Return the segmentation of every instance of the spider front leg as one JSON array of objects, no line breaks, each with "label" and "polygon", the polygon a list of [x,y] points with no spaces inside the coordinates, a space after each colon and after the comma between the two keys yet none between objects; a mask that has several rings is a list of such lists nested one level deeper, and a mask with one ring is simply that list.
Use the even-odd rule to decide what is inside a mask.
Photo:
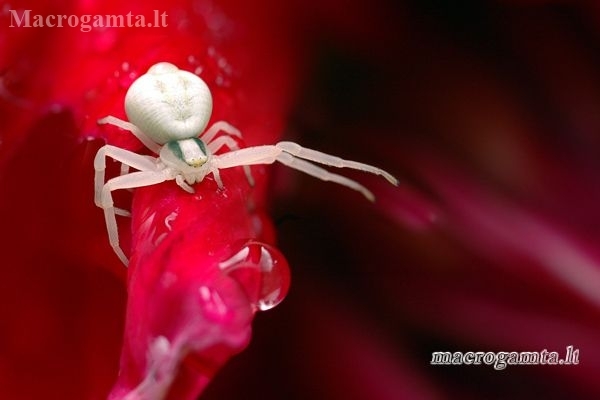
[{"label": "spider front leg", "polygon": [[[229,136],[222,136],[206,144],[213,155],[214,154],[223,147],[225,146],[232,150],[239,150],[240,148],[235,140]],[[244,172],[248,181],[249,185],[253,187],[255,183],[254,179],[251,173],[250,167],[247,165],[243,165]],[[215,179],[220,179],[216,176],[215,174]]]},{"label": "spider front leg", "polygon": [[[95,204],[101,208],[100,194],[105,181],[106,157],[110,157],[115,160],[121,162],[121,175],[126,175],[129,171],[129,166],[139,170],[151,170],[157,168],[153,157],[143,156],[115,146],[106,145],[99,149],[94,160],[95,176]],[[116,215],[130,216],[129,212],[119,208],[115,208]]]},{"label": "spider front leg", "polygon": [[107,124],[119,127],[120,128],[129,131],[145,145],[149,149],[157,155],[160,151],[161,146],[155,142],[151,139],[132,123],[122,120],[113,116],[107,116],[102,118],[97,121],[98,124]]},{"label": "spider front leg", "polygon": [[277,156],[277,161],[278,161],[287,166],[305,173],[321,180],[334,182],[360,192],[370,201],[375,201],[375,197],[372,192],[362,185],[355,181],[338,174],[332,173],[307,161],[297,158],[290,154],[283,151],[281,154]]},{"label": "spider front leg", "polygon": [[[120,174],[121,175],[125,175],[129,173],[131,167],[125,163],[121,163]],[[115,208],[117,215],[127,216],[131,216],[130,212],[121,209]],[[144,156],[147,158],[153,162],[156,159],[150,156]]]},{"label": "spider front leg", "polygon": [[[119,189],[129,189],[143,186],[147,186],[162,182],[170,178],[164,170],[158,169],[157,164],[150,158],[110,145],[106,145],[101,148],[96,155],[94,162],[95,172],[95,201],[96,205],[104,210],[105,221],[110,243],[120,260],[127,266],[128,260],[119,244],[118,233],[118,229],[116,219],[117,214],[124,215],[115,208],[112,196],[112,191]],[[140,171],[112,178],[104,184],[106,163],[106,157],[110,157],[122,163]]]},{"label": "spider front leg", "polygon": [[227,168],[245,165],[268,164],[278,161],[290,167],[325,181],[331,181],[361,192],[369,201],[374,201],[374,195],[367,189],[357,182],[345,177],[328,171],[306,160],[340,168],[349,168],[371,173],[381,175],[391,183],[397,186],[398,180],[385,171],[367,164],[346,160],[320,152],[302,147],[292,142],[281,142],[275,145],[251,147],[216,156],[213,161],[215,168]]},{"label": "spider front leg", "polygon": [[398,185],[398,181],[396,178],[386,171],[368,164],[347,160],[318,151],[302,147],[298,144],[293,142],[280,142],[275,145],[279,148],[295,157],[338,168],[348,168],[383,176],[387,181],[396,186]]}]

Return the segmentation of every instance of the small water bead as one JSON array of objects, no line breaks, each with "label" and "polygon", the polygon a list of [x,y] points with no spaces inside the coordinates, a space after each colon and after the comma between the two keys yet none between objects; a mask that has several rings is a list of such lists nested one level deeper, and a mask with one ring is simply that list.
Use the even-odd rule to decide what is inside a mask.
[{"label": "small water bead", "polygon": [[188,63],[193,66],[198,65],[198,61],[196,57],[194,55],[190,54],[187,58]]},{"label": "small water bead", "polygon": [[195,56],[190,54],[187,58],[188,64],[188,68],[186,69],[193,71],[193,73],[199,76],[201,75],[204,69],[204,68],[200,61],[198,57]]},{"label": "small water bead", "polygon": [[282,302],[288,292],[290,284],[290,273],[287,261],[281,252],[274,247],[257,241],[249,241],[235,254],[229,259],[219,264],[221,270],[238,282],[243,288],[255,308],[261,311],[269,310]]},{"label": "small water bead", "polygon": [[120,69],[118,69],[114,72],[114,76],[120,87],[125,88],[129,88],[133,82],[139,75],[139,73],[133,70],[130,63],[124,60],[121,65]]}]

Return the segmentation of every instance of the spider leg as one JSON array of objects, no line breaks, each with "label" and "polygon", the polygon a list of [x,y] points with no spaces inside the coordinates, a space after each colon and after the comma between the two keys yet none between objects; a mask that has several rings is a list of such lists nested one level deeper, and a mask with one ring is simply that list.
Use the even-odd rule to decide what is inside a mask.
[{"label": "spider leg", "polygon": [[[143,171],[155,173],[157,169],[155,161],[152,157],[144,156],[110,145],[106,145],[99,149],[94,160],[95,176],[95,204],[99,207],[103,208],[105,212],[105,218],[109,237],[117,235],[115,215],[130,216],[130,212],[113,206],[112,197],[109,192],[110,202],[110,211],[107,205],[103,201],[104,190],[111,187],[105,181],[106,156],[122,163],[121,170],[121,177],[125,178],[133,174],[127,174],[130,167]],[[118,247],[118,239],[117,237],[115,251],[121,260],[126,264],[126,259],[123,254],[122,250]],[[108,182],[115,181],[113,179]],[[129,186],[131,188],[137,186]]]},{"label": "spider leg", "polygon": [[129,173],[130,166],[126,164],[123,163],[121,164],[120,175],[125,175]]},{"label": "spider leg", "polygon": [[[106,145],[99,149],[94,159],[95,177],[95,204],[100,207],[100,196],[105,180],[106,157],[110,157],[122,163],[121,171],[121,175],[127,173],[130,167],[143,171],[157,169],[153,157],[143,156],[115,146],[110,145]],[[124,210],[120,210],[127,214],[129,213]]]},{"label": "spider leg", "polygon": [[212,160],[213,168],[220,169],[249,165],[270,164],[276,161],[278,155],[282,153],[282,150],[272,145],[265,145],[263,146],[256,146],[233,151],[219,155],[213,155]]},{"label": "spider leg", "polygon": [[370,201],[375,201],[375,196],[367,188],[355,181],[340,175],[328,171],[320,167],[302,159],[296,158],[292,155],[283,151],[277,158],[278,161],[287,166],[300,171],[324,181],[329,181],[334,182],[360,192]]},{"label": "spider leg", "polygon": [[[129,211],[119,208],[115,208],[115,212],[116,214],[121,216],[130,217],[131,213]],[[128,174],[130,171],[130,166],[126,164],[122,163],[121,162],[120,175],[124,175]],[[131,189],[128,190],[131,191]]]},{"label": "spider leg", "polygon": [[110,179],[102,188],[100,199],[100,207],[104,209],[105,221],[110,243],[113,249],[121,261],[127,266],[128,260],[119,244],[118,229],[116,219],[116,213],[113,204],[112,191],[120,189],[127,189],[153,185],[163,182],[169,178],[163,171],[154,169],[150,171],[143,171],[135,172]]},{"label": "spider leg", "polygon": [[374,195],[366,188],[357,182],[345,177],[328,171],[310,162],[311,161],[340,168],[350,168],[383,176],[391,183],[397,185],[397,179],[385,171],[367,164],[346,160],[313,150],[304,148],[292,142],[281,142],[271,146],[257,146],[234,151],[213,157],[213,167],[219,169],[245,165],[270,164],[276,161],[322,180],[334,182],[360,192],[370,201],[374,201]]},{"label": "spider leg", "polygon": [[214,139],[217,134],[221,131],[225,132],[227,135],[242,138],[242,135],[240,131],[232,125],[224,121],[217,121],[199,137],[201,140],[208,144]]},{"label": "spider leg", "polygon": [[[208,143],[207,145],[212,154],[214,154],[223,147],[225,146],[232,150],[240,150],[239,146],[235,140],[229,136],[221,136]],[[242,165],[247,179],[250,186],[254,186],[255,182],[250,169],[249,165]]]},{"label": "spider leg", "polygon": [[116,126],[124,130],[130,131],[133,135],[137,138],[149,149],[156,154],[159,154],[161,146],[156,143],[141,131],[141,130],[131,123],[120,119],[113,116],[107,116],[102,118],[97,121],[98,124],[107,124]]},{"label": "spider leg", "polygon": [[[120,174],[121,175],[125,175],[129,173],[131,167],[125,163],[121,163]],[[131,216],[130,212],[119,208],[115,208],[117,215],[127,216]],[[155,158],[154,157],[145,155],[144,157],[145,157],[154,162]],[[133,189],[129,189],[130,192]]]},{"label": "spider leg", "polygon": [[347,160],[321,152],[303,147],[293,142],[279,142],[275,146],[295,157],[338,168],[349,168],[382,176],[392,184],[394,185],[398,185],[398,180],[393,176],[387,172],[379,168],[366,164],[354,161]]},{"label": "spider leg", "polygon": [[182,188],[182,189],[191,194],[195,193],[195,191],[193,187],[192,187],[187,183],[182,175],[176,175],[175,178],[176,184]]},{"label": "spider leg", "polygon": [[222,180],[220,176],[220,172],[218,168],[214,167],[210,170],[213,175],[214,179],[217,184],[218,188],[222,190],[224,187]]},{"label": "spider leg", "polygon": [[[120,174],[121,175],[125,175],[129,173],[130,171],[131,166],[125,163],[121,163]],[[154,164],[156,162],[156,158],[147,155],[142,155]]]}]

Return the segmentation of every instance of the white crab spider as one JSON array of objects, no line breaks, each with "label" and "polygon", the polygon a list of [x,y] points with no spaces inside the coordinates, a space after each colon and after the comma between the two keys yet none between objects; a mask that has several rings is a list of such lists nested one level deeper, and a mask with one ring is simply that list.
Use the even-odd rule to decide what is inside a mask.
[{"label": "white crab spider", "polygon": [[[277,161],[325,181],[332,181],[360,192],[369,200],[374,201],[374,195],[362,185],[350,179],[327,171],[310,162],[341,168],[349,168],[380,175],[396,186],[398,180],[385,171],[367,164],[347,160],[303,147],[293,142],[280,142],[274,145],[265,145],[240,149],[233,137],[241,138],[241,132],[225,121],[215,122],[209,129],[205,130],[212,111],[212,97],[209,89],[202,79],[193,73],[178,69],[174,64],[163,62],[153,65],[147,72],[132,83],[125,97],[125,109],[129,122],[110,116],[98,120],[98,124],[111,124],[130,132],[159,157],[142,155],[108,144],[99,149],[94,160],[95,174],[95,203],[104,210],[110,244],[122,262],[127,265],[128,261],[119,244],[116,215],[130,215],[127,211],[115,208],[113,204],[112,191],[119,189],[128,189],[157,184],[169,180],[174,180],[185,191],[194,193],[193,185],[202,181],[208,174],[212,174],[219,188],[224,188],[219,173],[220,169],[243,166],[250,185],[254,183],[249,166],[260,164],[270,164]],[[105,182],[106,156],[122,163],[121,175]],[[223,147],[227,147],[232,151],[219,155],[215,153]],[[216,137],[222,131],[228,135]],[[138,171],[128,173],[130,167]]]}]

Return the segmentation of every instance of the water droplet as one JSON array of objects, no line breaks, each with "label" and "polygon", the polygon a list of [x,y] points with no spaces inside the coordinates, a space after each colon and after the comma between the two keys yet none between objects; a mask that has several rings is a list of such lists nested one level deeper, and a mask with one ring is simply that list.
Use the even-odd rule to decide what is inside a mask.
[{"label": "water droplet", "polygon": [[226,274],[234,279],[241,285],[255,308],[262,311],[271,309],[281,303],[287,294],[290,284],[290,273],[288,263],[279,250],[272,246],[256,241],[249,241],[234,255],[229,259],[220,263],[220,267]]},{"label": "water droplet", "polygon": [[131,70],[131,65],[125,61],[122,65],[122,69],[115,71],[115,77],[120,87],[124,88],[128,88],[133,82],[137,78],[137,74]]}]

